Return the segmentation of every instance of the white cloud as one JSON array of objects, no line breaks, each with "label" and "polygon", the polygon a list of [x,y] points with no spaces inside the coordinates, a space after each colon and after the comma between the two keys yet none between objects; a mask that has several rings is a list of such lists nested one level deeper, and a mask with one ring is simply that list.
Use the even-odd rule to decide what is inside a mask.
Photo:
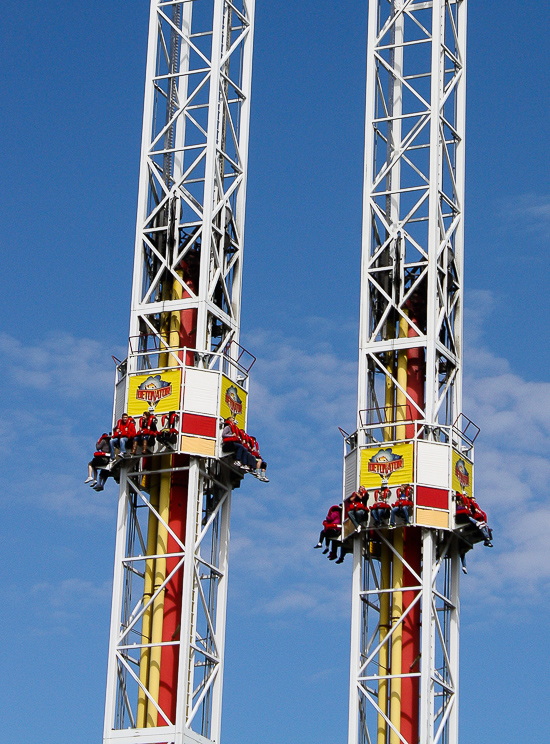
[{"label": "white cloud", "polygon": [[47,337],[33,345],[27,345],[4,333],[0,333],[0,351],[3,361],[3,372],[13,384],[25,388],[46,392],[50,395],[67,397],[75,400],[88,398],[92,395],[103,397],[112,390],[114,378],[114,364],[110,370],[106,363],[110,357],[110,352],[100,343],[91,339],[79,339],[69,334],[57,334]]},{"label": "white cloud", "polygon": [[[338,347],[325,339],[339,337],[329,323],[317,318],[312,322],[307,349],[299,339],[278,338],[263,331],[248,335],[247,342],[259,357],[252,377],[250,426],[259,439],[272,481],[266,485],[247,477],[242,488],[234,492],[231,561],[242,582],[233,588],[250,610],[276,616],[287,612],[338,619],[348,612],[350,584],[349,557],[343,567],[330,563],[314,547],[327,507],[341,499],[342,439],[337,427],[354,428],[356,400],[356,362],[341,358]],[[519,603],[531,600],[538,583],[550,580],[550,542],[545,528],[550,518],[546,504],[550,480],[550,383],[527,381],[512,371],[507,361],[490,350],[483,340],[483,321],[494,305],[491,293],[481,292],[469,296],[464,412],[483,428],[476,445],[476,489],[481,504],[486,507],[495,533],[495,549],[476,548],[469,562],[471,567],[466,582],[466,598],[483,596],[498,605],[503,592]],[[7,495],[5,503],[33,502],[69,518],[114,519],[116,496],[112,483],[99,495],[82,485],[96,430],[70,412],[83,390],[110,397],[112,379],[105,365],[105,354],[95,342],[72,340],[68,346],[59,336],[55,348],[65,355],[62,362],[46,343],[28,349],[4,335],[0,337],[0,346],[7,350],[7,369],[15,386],[55,389],[57,374],[74,360],[74,369],[61,391],[62,406],[21,407],[17,412],[19,442],[24,441],[29,457]],[[24,376],[25,359],[36,374],[30,381]]]},{"label": "white cloud", "polygon": [[533,227],[541,226],[550,222],[550,197],[546,195],[532,194],[524,194],[506,201],[503,205],[502,214],[505,218],[530,222]]},{"label": "white cloud", "polygon": [[[254,596],[257,609],[268,614],[290,612],[316,614],[320,607],[330,607],[329,616],[340,616],[349,607],[349,600],[339,601],[350,581],[349,572],[321,561],[320,551],[311,550],[327,506],[338,500],[341,480],[341,441],[335,427],[353,421],[356,391],[356,364],[339,358],[337,351],[325,342],[312,345],[307,349],[292,341],[257,335],[255,348],[258,354],[252,393],[252,415],[259,424],[267,458],[274,457],[277,469],[265,493],[250,483],[242,497],[237,491],[235,501],[239,524],[246,525],[246,538],[237,548],[235,560],[253,562],[249,571],[266,585],[265,596]],[[483,429],[476,445],[476,484],[478,499],[487,510],[495,535],[495,549],[478,546],[469,560],[470,570],[465,589],[467,601],[479,602],[481,594],[490,606],[500,606],[503,594],[529,612],[529,604],[544,582],[550,580],[550,539],[546,528],[550,519],[550,507],[546,506],[550,480],[550,383],[528,381],[513,373],[508,362],[485,345],[482,324],[495,305],[491,292],[479,292],[469,295],[464,412]],[[338,591],[326,593],[327,582]],[[284,464],[276,460],[284,452]]]},{"label": "white cloud", "polygon": [[103,603],[109,600],[111,593],[111,585],[109,581],[99,585],[77,578],[69,578],[57,583],[43,582],[33,585],[31,590],[43,604],[57,610],[72,609],[82,609],[99,602]]},{"label": "white cloud", "polygon": [[2,476],[3,484],[1,500],[6,508],[21,503],[51,509],[65,518],[95,517],[110,518],[113,513],[113,494],[97,494],[82,485],[87,473],[87,463],[93,451],[95,442],[102,431],[109,430],[114,367],[107,348],[93,339],[79,339],[67,334],[56,334],[29,345],[0,332],[0,345],[4,379],[8,381],[10,392],[9,413],[12,424],[10,431],[11,456],[4,464]]},{"label": "white cloud", "polygon": [[52,582],[42,582],[31,586],[32,606],[32,611],[40,614],[40,623],[33,624],[31,634],[41,636],[48,636],[60,634],[67,635],[73,631],[76,623],[90,617],[97,616],[98,607],[102,607],[104,612],[107,608],[111,594],[111,581],[98,584],[78,578],[68,578],[56,583]]},{"label": "white cloud", "polygon": [[473,325],[475,342],[472,348],[467,348],[464,410],[481,428],[481,434],[476,443],[476,491],[479,501],[486,506],[495,535],[494,550],[476,549],[473,564],[475,568],[468,593],[476,597],[482,594],[498,605],[506,598],[506,602],[522,605],[523,611],[528,612],[530,603],[540,593],[540,584],[550,581],[550,539],[547,528],[550,518],[550,508],[547,504],[550,493],[550,383],[528,381],[511,371],[509,363],[484,345],[481,332],[483,316],[492,305],[491,297],[485,292],[480,298],[475,292],[472,298],[476,310],[469,313],[466,339]]}]

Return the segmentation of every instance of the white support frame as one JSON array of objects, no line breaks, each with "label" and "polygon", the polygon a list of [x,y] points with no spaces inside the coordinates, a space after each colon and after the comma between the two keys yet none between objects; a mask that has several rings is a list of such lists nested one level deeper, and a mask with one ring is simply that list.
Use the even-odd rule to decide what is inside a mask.
[{"label": "white support frame", "polygon": [[[128,360],[118,366],[119,401],[127,386],[127,375],[139,371],[149,352],[158,360],[160,352],[167,351],[162,367],[189,364],[208,369],[220,355],[229,358],[229,376],[239,378],[241,293],[255,0],[151,0],[133,277]],[[121,469],[103,743],[204,744],[220,741],[231,491],[239,478],[218,458],[166,454],[147,460],[128,460]],[[163,592],[170,579],[181,573],[182,585],[180,636],[167,643],[179,648],[176,718],[172,721],[145,684],[139,681],[141,649],[160,650],[161,642],[147,644],[140,638],[145,607]],[[174,534],[151,501],[147,484],[183,469],[188,471],[186,526],[185,538]],[[178,355],[168,331],[170,320],[186,310],[195,312],[194,353],[186,349]],[[149,601],[143,599],[145,561],[177,560]],[[167,529],[182,551],[156,555],[147,552],[147,527]],[[157,708],[159,725],[137,728],[136,711],[139,690]]]},{"label": "white support frame", "polygon": [[[151,8],[146,77],[130,330],[131,337],[150,335],[161,348],[167,345],[161,334],[161,317],[164,313],[189,309],[198,310],[197,345],[204,350],[223,350],[231,340],[238,342],[239,334],[250,105],[254,8],[255,0],[151,0]],[[194,288],[181,273],[181,262],[190,259],[201,268]],[[179,299],[168,296],[175,282],[184,296]]]},{"label": "white support frame", "polygon": [[[381,589],[381,563],[368,552],[368,536],[363,533],[354,540],[353,596],[351,644],[350,697],[348,739],[349,744],[368,744],[377,741],[377,727],[379,714],[385,719],[388,731],[393,731],[402,744],[410,744],[390,719],[387,713],[379,708],[377,699],[379,682],[392,680],[392,673],[380,674],[378,664],[380,651],[383,646],[391,647],[391,640],[414,606],[420,602],[422,625],[420,649],[420,671],[402,672],[401,678],[420,677],[420,732],[418,741],[422,744],[456,744],[458,716],[458,678],[459,588],[460,566],[457,551],[457,540],[452,532],[422,529],[423,558],[421,574],[416,573],[406,561],[394,548],[386,530],[374,530],[378,540],[410,571],[416,584],[398,589]],[[411,603],[381,642],[378,635],[381,595],[405,590],[414,593]]]},{"label": "white support frame", "polygon": [[[369,444],[372,428],[397,421],[384,413],[386,384],[395,394],[393,406],[407,404],[408,412],[398,418],[420,421],[425,439],[437,441],[442,427],[453,427],[461,412],[462,376],[465,109],[467,0],[369,0],[367,54],[365,148],[361,281],[357,430],[344,444],[352,449]],[[392,739],[407,744],[458,744],[459,570],[458,538],[450,531],[422,527],[422,560],[416,599],[421,605],[420,729],[418,739],[408,743],[394,727]],[[353,537],[354,553],[348,744],[382,744],[377,735],[378,706],[376,690],[381,677],[375,671],[380,646],[376,614],[379,610],[381,561],[368,552],[368,533],[359,532]],[[419,348],[425,362],[424,400],[419,402],[398,378],[399,357]],[[375,531],[390,548],[389,531]],[[388,739],[393,724],[387,719]]]},{"label": "white support frame", "polygon": [[[424,349],[426,365],[425,405],[422,409],[408,396],[408,404],[426,423],[452,425],[461,411],[464,163],[466,0],[437,0],[426,2],[415,0],[370,0],[368,25],[364,193],[363,206],[358,411],[385,407],[379,394],[386,377],[405,394],[387,363],[388,355],[419,347]],[[412,296],[422,308],[422,323],[407,318]],[[410,327],[416,336],[399,335],[399,326]]]},{"label": "white support frame", "polygon": [[[223,676],[231,488],[225,479],[225,468],[191,457],[188,469],[187,527],[184,539],[176,535],[151,502],[148,491],[141,485],[144,476],[160,475],[161,468],[147,471],[129,466],[122,469],[117,529],[104,735],[104,742],[132,743],[139,741],[184,743],[194,741],[198,735],[205,741],[220,742]],[[181,627],[179,637],[168,643],[179,648],[177,707],[176,721],[170,721],[167,713],[154,701],[162,725],[152,728],[136,728],[135,705],[138,684],[150,701],[153,697],[147,686],[138,682],[141,649],[165,646],[166,642],[144,644],[141,638],[143,614],[179,572],[182,582]],[[145,550],[146,532],[149,514],[166,529],[179,547],[177,552],[152,555]],[[176,563],[146,603],[143,597],[144,562],[157,559],[175,559]],[[214,487],[219,495],[210,511],[205,496]]]}]

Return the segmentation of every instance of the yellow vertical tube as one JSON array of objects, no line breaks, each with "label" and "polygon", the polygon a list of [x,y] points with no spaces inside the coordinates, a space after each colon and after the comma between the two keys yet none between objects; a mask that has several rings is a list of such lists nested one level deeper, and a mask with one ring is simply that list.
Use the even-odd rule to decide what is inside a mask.
[{"label": "yellow vertical tube", "polygon": [[[407,350],[397,352],[397,381],[404,391],[407,389]],[[406,395],[398,388],[396,388],[396,421],[405,421],[407,417],[407,407],[406,409],[407,400]],[[399,321],[399,338],[407,337],[408,325],[402,316]],[[396,426],[396,440],[405,440],[406,430],[405,424]]]},{"label": "yellow vertical tube", "polygon": [[[382,643],[389,633],[390,623],[390,593],[386,591],[380,595],[380,611],[379,642]],[[381,546],[381,589],[390,589],[391,555],[388,547],[384,541]],[[387,716],[388,710],[388,680],[379,680],[378,687],[378,706]],[[379,652],[379,676],[388,675],[389,667],[389,648],[388,643],[384,643]],[[378,714],[377,744],[386,744],[387,724],[384,718]]]},{"label": "yellow vertical tube", "polygon": [[[158,512],[165,523],[169,524],[171,485],[171,474],[169,470],[172,464],[172,455],[166,455],[161,458],[161,469],[169,472],[160,473],[160,482],[158,502]],[[148,689],[153,699],[157,702],[159,698],[162,645],[152,645],[148,660]],[[150,632],[152,644],[162,644],[164,617],[164,589],[153,603],[150,622]],[[180,345],[181,312],[177,311],[170,314],[168,330],[169,334],[168,342],[171,349],[177,349]],[[162,556],[167,553],[168,532],[164,524],[157,521],[157,525],[155,550],[157,555]],[[166,579],[166,558],[160,557],[155,560],[153,591],[157,590]],[[146,727],[153,727],[157,725],[158,719],[158,712],[151,701],[147,701]],[[183,286],[174,279],[172,288],[171,299],[181,299],[183,295]],[[161,355],[163,366],[172,367],[176,366],[178,362],[173,356],[167,353]]]},{"label": "yellow vertical tube", "polygon": [[[154,592],[155,559],[145,561],[144,600],[145,605]],[[157,517],[150,511],[148,520],[147,543],[147,555],[155,555],[157,543]],[[149,680],[150,648],[145,648],[141,650],[139,676],[143,685],[148,689]],[[146,726],[147,698],[143,690],[139,687],[138,696],[136,726],[140,728]],[[152,605],[143,613],[142,624],[142,644],[151,644],[152,618]],[[150,487],[150,503],[157,511],[159,504],[159,489],[158,482]]]},{"label": "yellow vertical tube", "polygon": [[[403,594],[401,590],[403,586],[403,530],[399,528],[393,532],[394,537],[393,544],[397,555],[393,554],[393,564],[392,579],[393,583],[392,602],[392,628],[400,623],[392,635],[391,650],[391,675],[400,675],[402,671],[402,626],[401,619],[403,612]],[[401,717],[401,677],[396,677],[391,679],[390,710],[390,720],[397,730],[400,731]],[[400,744],[400,739],[391,728],[389,738],[390,744]]]}]

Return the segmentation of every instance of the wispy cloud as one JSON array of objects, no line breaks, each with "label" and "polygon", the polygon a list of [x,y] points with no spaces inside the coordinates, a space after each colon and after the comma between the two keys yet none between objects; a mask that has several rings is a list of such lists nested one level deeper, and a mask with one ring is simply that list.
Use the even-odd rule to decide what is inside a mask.
[{"label": "wispy cloud", "polygon": [[[354,428],[357,361],[340,356],[337,330],[320,317],[309,321],[308,347],[299,339],[280,338],[261,330],[247,336],[247,343],[258,356],[252,381],[250,425],[269,464],[270,483],[266,485],[248,477],[233,499],[232,570],[241,580],[231,588],[249,610],[273,617],[287,613],[340,619],[348,612],[350,571],[330,563],[313,548],[327,507],[341,499],[342,439],[337,427]],[[476,548],[466,582],[466,600],[482,594],[498,607],[503,593],[526,608],[542,584],[550,581],[550,542],[545,528],[550,518],[547,501],[550,472],[550,383],[528,381],[513,373],[508,362],[488,347],[483,338],[483,323],[495,303],[490,292],[469,295],[464,412],[482,427],[476,453],[476,485],[479,498],[488,511],[495,534],[495,549]],[[99,495],[82,485],[96,432],[90,423],[71,414],[83,388],[97,391],[98,399],[110,398],[111,380],[104,349],[94,343],[57,340],[65,360],[62,364],[56,354],[41,346],[28,348],[3,334],[0,342],[7,351],[7,366],[14,388],[25,393],[29,386],[44,392],[58,385],[51,364],[60,372],[73,358],[76,371],[60,394],[61,405],[44,404],[19,408],[17,438],[33,456],[19,461],[19,477],[11,480],[5,503],[26,502],[52,509],[66,518],[114,519],[115,493],[112,485]],[[30,381],[24,374],[25,359],[38,375]],[[52,441],[63,458],[49,456]]]},{"label": "wispy cloud", "polygon": [[[518,196],[506,200],[501,206],[500,213],[501,221],[509,228],[514,226],[530,233],[532,237],[545,241],[550,237],[550,195],[544,195],[531,193]],[[520,251],[525,252],[527,247],[522,242]]]},{"label": "wispy cloud", "polygon": [[[251,498],[252,484],[235,498],[240,530],[246,525],[246,538],[236,546],[237,560],[253,561],[252,573],[265,579],[266,596],[254,595],[258,610],[271,614],[288,610],[312,615],[327,607],[331,617],[347,612],[347,602],[339,603],[333,598],[347,588],[348,572],[326,564],[317,551],[311,549],[326,508],[339,499],[341,476],[341,440],[335,427],[353,421],[356,391],[356,364],[340,358],[335,348],[326,342],[311,345],[307,350],[292,341],[270,338],[264,347],[258,334],[256,347],[258,354],[253,401],[267,455],[274,456],[276,465],[272,485]],[[466,369],[464,411],[482,427],[476,453],[476,486],[479,499],[487,509],[495,532],[495,549],[476,548],[466,585],[466,599],[478,601],[481,594],[498,607],[503,593],[527,612],[542,583],[550,580],[550,541],[544,528],[550,521],[550,507],[546,506],[550,480],[550,383],[529,381],[512,372],[509,363],[488,347],[483,338],[483,323],[496,304],[491,292],[476,292],[468,296]]]},{"label": "wispy cloud", "polygon": [[109,429],[114,368],[107,348],[93,339],[79,339],[67,334],[57,334],[27,345],[5,333],[0,333],[2,374],[9,384],[10,393],[9,412],[13,425],[10,431],[11,457],[6,461],[2,470],[2,493],[0,497],[5,508],[15,508],[16,504],[38,506],[54,511],[65,518],[95,517],[106,518],[113,513],[112,499],[84,488],[83,482],[95,442],[101,432]]},{"label": "wispy cloud", "polygon": [[[476,448],[476,487],[479,500],[487,506],[495,533],[495,551],[476,550],[474,562],[476,575],[472,582],[474,594],[482,593],[498,604],[506,597],[506,601],[522,606],[524,611],[529,611],[530,602],[540,595],[541,585],[550,581],[550,538],[546,528],[550,519],[548,500],[550,491],[550,383],[529,381],[512,372],[509,363],[482,344],[481,336],[477,336],[474,345],[467,349],[464,410],[482,429]],[[482,328],[481,317],[492,300],[484,293],[470,298],[472,304],[479,309],[470,311],[472,326]]]},{"label": "wispy cloud", "polygon": [[0,333],[0,352],[3,362],[3,373],[11,383],[24,388],[45,392],[52,396],[60,396],[72,399],[87,399],[91,396],[102,397],[112,389],[114,377],[114,368],[109,369],[105,363],[109,358],[109,351],[100,343],[92,339],[80,339],[68,334],[53,334],[32,345],[27,345],[5,333]]},{"label": "wispy cloud", "polygon": [[77,578],[69,578],[56,582],[41,582],[31,586],[32,612],[39,614],[39,620],[32,625],[32,635],[47,636],[62,634],[70,634],[74,624],[93,614],[97,615],[98,606],[105,613],[108,606],[111,593],[111,582],[106,582],[99,584]]}]

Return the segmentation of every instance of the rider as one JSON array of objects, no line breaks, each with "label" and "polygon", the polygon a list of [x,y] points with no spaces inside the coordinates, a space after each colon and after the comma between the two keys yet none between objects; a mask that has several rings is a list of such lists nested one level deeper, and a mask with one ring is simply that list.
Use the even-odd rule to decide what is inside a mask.
[{"label": "rider", "polygon": [[348,500],[346,505],[347,515],[356,528],[360,528],[360,525],[368,520],[368,511],[367,504],[369,496],[367,489],[361,485],[357,492],[352,493]]},{"label": "rider", "polygon": [[153,452],[155,439],[157,432],[157,419],[154,415],[153,411],[148,411],[143,414],[140,419],[140,428],[133,442],[131,454],[135,456],[138,444],[142,447],[142,455],[146,455],[149,447]]},{"label": "rider", "polygon": [[319,548],[323,547],[323,541],[326,545],[323,555],[329,552],[329,546],[332,541],[332,548],[331,555],[334,554],[334,558],[336,558],[336,540],[340,538],[341,534],[342,514],[342,509],[341,505],[332,505],[329,509],[326,517],[323,523],[323,528],[320,533],[318,542],[313,548]]},{"label": "rider", "polygon": [[380,488],[376,490],[374,495],[375,499],[375,503],[369,508],[372,515],[375,527],[382,527],[382,521],[386,521],[388,519],[391,508],[388,500],[391,495],[390,489],[386,486],[382,484]]},{"label": "rider", "polygon": [[125,412],[118,421],[112,436],[110,443],[110,450],[111,460],[115,460],[115,447],[119,447],[122,457],[126,456],[126,445],[131,443],[136,435],[135,424],[133,419]]},{"label": "rider", "polygon": [[410,524],[409,513],[409,509],[412,509],[413,505],[412,496],[412,487],[409,485],[401,485],[397,491],[397,500],[395,501],[391,510],[390,523],[391,527],[395,527],[396,521],[396,516],[402,517],[408,526]]},{"label": "rider", "polygon": [[248,454],[245,448],[241,442],[241,435],[240,430],[235,421],[235,417],[230,417],[225,420],[225,425],[222,434],[222,448],[225,453],[234,453],[234,466],[248,470],[249,468],[247,464]]},{"label": "rider", "polygon": [[88,464],[88,477],[84,482],[92,487],[96,486],[98,477],[98,469],[106,466],[109,462],[109,443],[111,435],[104,432],[96,443],[96,450],[92,459]]}]

